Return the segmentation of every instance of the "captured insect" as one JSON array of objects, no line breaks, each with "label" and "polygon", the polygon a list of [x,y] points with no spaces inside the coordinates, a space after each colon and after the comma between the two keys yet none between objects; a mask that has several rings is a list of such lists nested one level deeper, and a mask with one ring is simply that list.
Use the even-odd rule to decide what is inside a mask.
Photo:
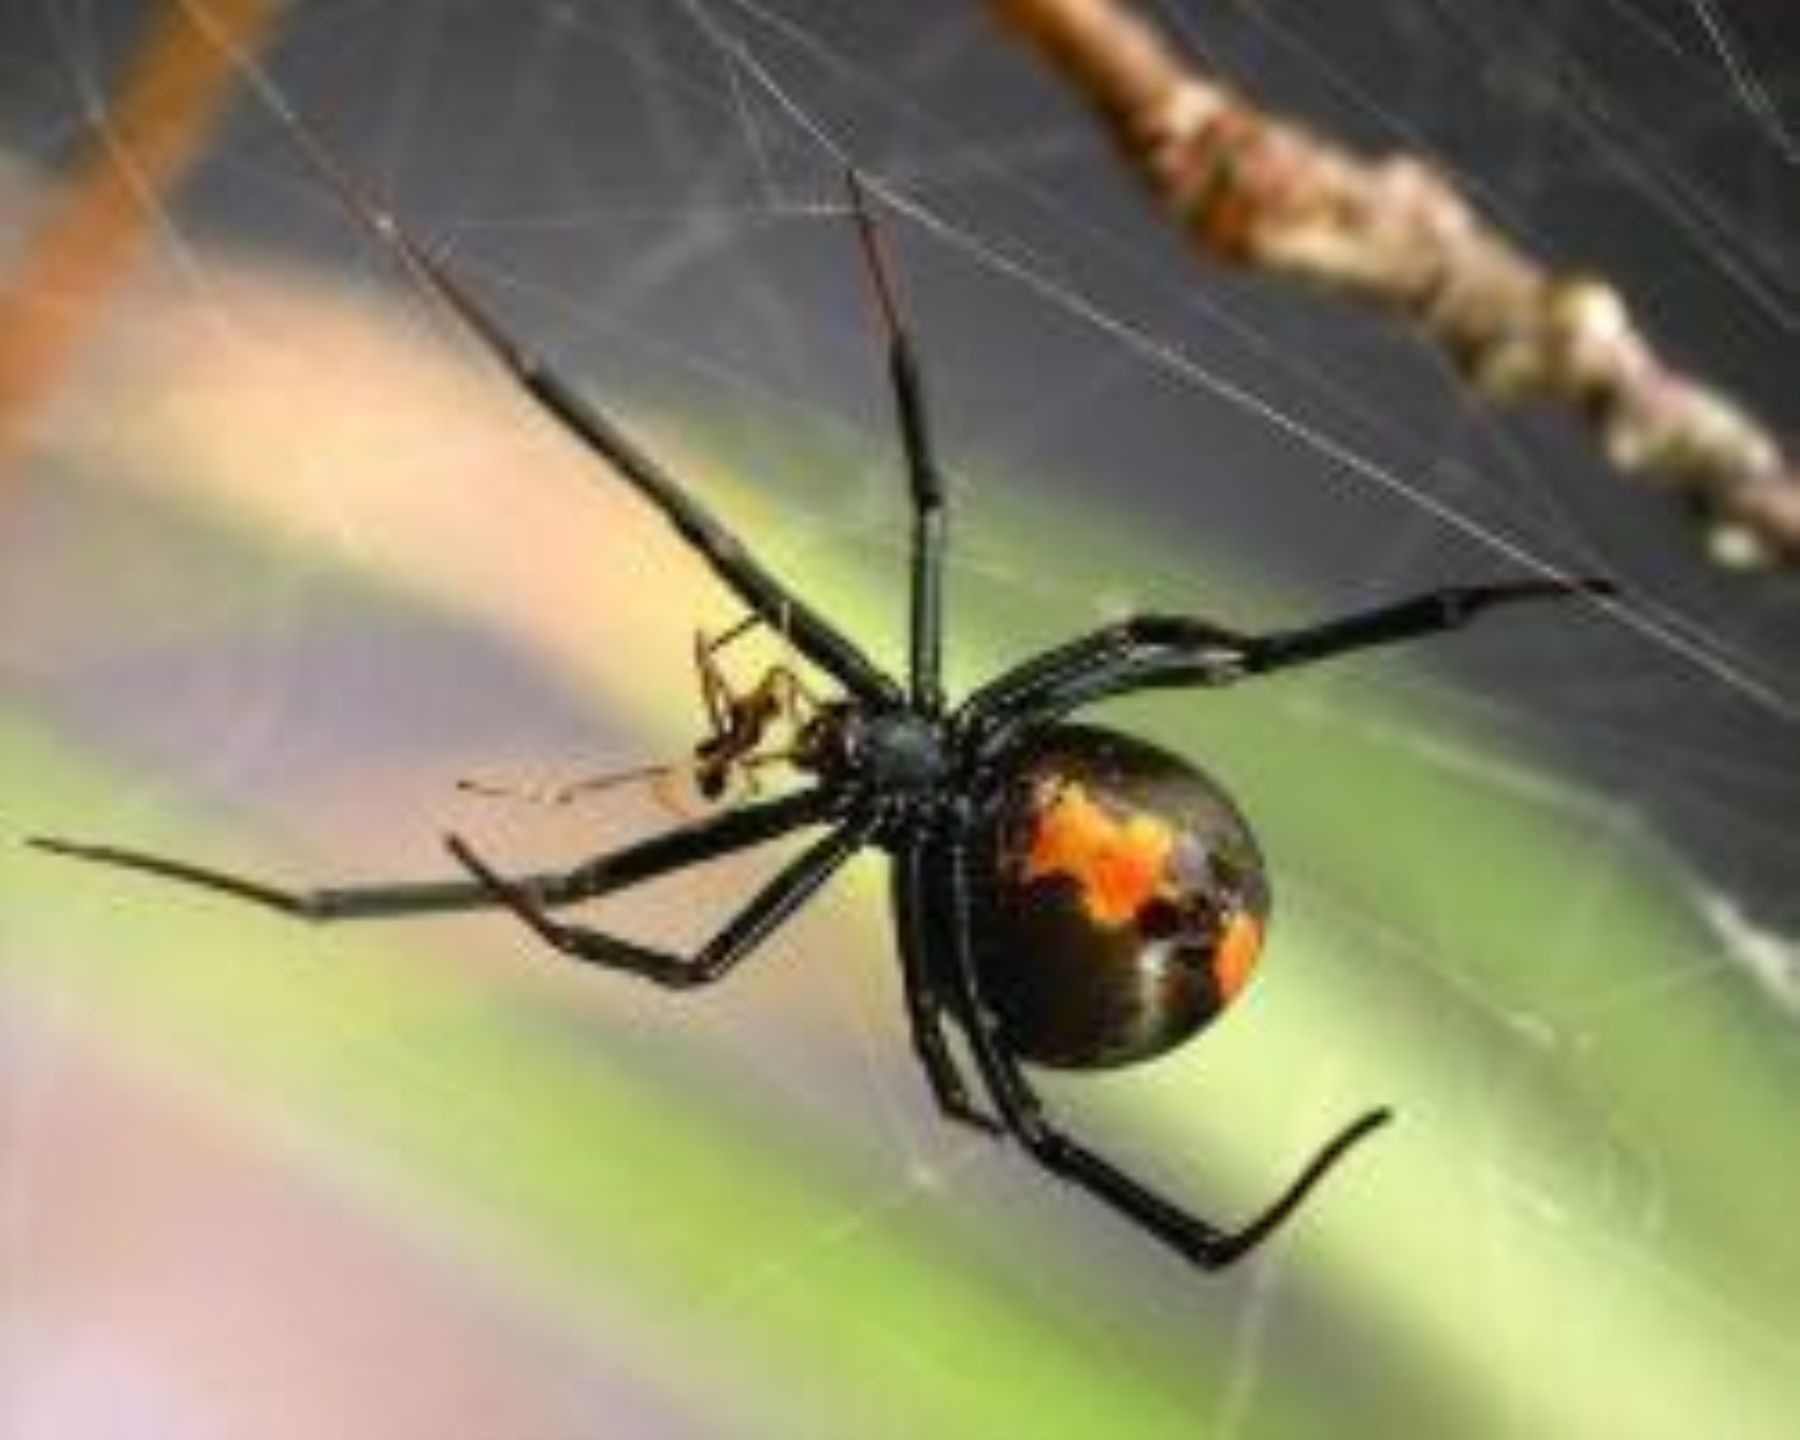
[{"label": "captured insect", "polygon": [[[1250,827],[1221,787],[1184,757],[1073,716],[1109,698],[1158,689],[1225,686],[1358,650],[1457,628],[1498,605],[1611,592],[1606,581],[1546,576],[1440,590],[1306,628],[1249,634],[1191,615],[1135,614],[1044,651],[951,704],[941,683],[948,496],[932,443],[922,376],[863,181],[848,173],[848,204],[880,327],[910,497],[910,660],[905,683],[883,672],[847,634],[764,565],[612,419],[506,332],[435,253],[410,235],[265,85],[260,87],[322,176],[353,212],[486,347],[530,398],[659,512],[750,611],[741,627],[695,650],[710,726],[685,767],[651,767],[550,792],[553,801],[634,778],[688,782],[711,807],[669,830],[558,872],[508,876],[455,835],[446,844],[466,874],[436,881],[293,890],[145,852],[43,837],[29,842],[55,854],[141,871],[236,896],[303,920],[327,923],[500,907],[560,954],[681,991],[722,980],[862,850],[885,852],[911,1038],[936,1104],[947,1119],[1017,1143],[1046,1170],[1081,1188],[1202,1268],[1226,1267],[1271,1235],[1347,1152],[1390,1117],[1374,1108],[1340,1129],[1259,1215],[1227,1229],[1185,1211],[1061,1129],[1032,1089],[1027,1065],[1078,1071],[1130,1065],[1163,1054],[1198,1034],[1243,990],[1262,952],[1271,902],[1264,862]],[[808,829],[822,833],[692,955],[674,954],[557,918],[553,912]],[[740,694],[722,680],[716,651],[755,624],[781,635],[797,654]],[[970,1090],[949,1027],[961,1031],[985,1100]],[[801,662],[832,682],[820,695],[802,675]],[[771,773],[791,787],[763,795]]]},{"label": "captured insect", "polygon": [[550,789],[522,790],[516,787],[466,779],[457,782],[458,788],[470,793],[523,800],[549,807],[565,806],[581,798],[630,784],[645,783],[667,809],[682,815],[762,793],[761,771],[793,759],[793,744],[775,747],[768,744],[773,728],[784,725],[793,743],[806,734],[807,716],[818,712],[823,704],[791,660],[771,665],[751,687],[740,693],[728,682],[718,657],[730,644],[764,624],[754,612],[716,637],[697,632],[694,643],[694,663],[709,729],[682,763],[648,765],[587,778]]}]

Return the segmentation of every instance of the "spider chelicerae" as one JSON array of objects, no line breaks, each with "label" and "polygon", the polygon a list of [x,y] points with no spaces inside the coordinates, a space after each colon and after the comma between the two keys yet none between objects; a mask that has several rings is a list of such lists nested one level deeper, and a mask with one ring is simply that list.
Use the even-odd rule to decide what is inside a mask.
[{"label": "spider chelicerae", "polygon": [[[1074,713],[1113,697],[1155,689],[1219,686],[1459,626],[1501,603],[1607,592],[1605,581],[1549,576],[1443,589],[1310,627],[1255,635],[1189,615],[1133,614],[1042,652],[951,704],[941,682],[948,507],[945,480],[934,456],[920,369],[861,180],[848,174],[849,205],[882,328],[911,501],[910,665],[904,684],[882,671],[853,639],[763,564],[608,416],[507,334],[437,255],[409,235],[288,109],[280,112],[325,180],[407,268],[479,338],[530,397],[660,513],[750,611],[739,629],[696,648],[710,728],[688,763],[580,782],[550,799],[641,777],[672,783],[679,767],[703,799],[729,801],[670,830],[555,873],[506,876],[454,834],[446,839],[464,878],[295,891],[142,851],[46,837],[29,842],[59,855],[137,870],[237,896],[307,921],[337,922],[503,907],[562,955],[683,991],[722,980],[861,850],[885,852],[911,1038],[937,1105],[948,1119],[1018,1143],[1044,1168],[1098,1198],[1201,1267],[1222,1268],[1276,1230],[1339,1159],[1390,1116],[1374,1108],[1340,1129],[1268,1206],[1242,1227],[1228,1230],[1187,1212],[1060,1128],[1032,1089],[1026,1065],[1090,1070],[1145,1061],[1196,1035],[1241,991],[1262,948],[1270,901],[1263,862],[1251,831],[1222,789],[1187,760],[1118,731],[1070,722]],[[552,912],[808,829],[822,833],[692,955],[676,955],[557,917]],[[717,648],[760,623],[837,688],[821,697],[788,660],[740,694],[721,677]],[[765,796],[759,776],[772,769],[800,779],[799,787]],[[986,1098],[979,1104],[962,1071],[970,1061]],[[948,1026],[962,1032],[965,1057],[950,1045]]]}]

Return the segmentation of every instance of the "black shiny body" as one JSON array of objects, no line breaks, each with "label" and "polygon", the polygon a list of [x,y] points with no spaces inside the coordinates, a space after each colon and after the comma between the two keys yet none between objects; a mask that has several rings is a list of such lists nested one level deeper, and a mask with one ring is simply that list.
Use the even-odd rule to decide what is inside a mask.
[{"label": "black shiny body", "polygon": [[[1138,615],[1102,627],[1022,662],[952,707],[940,682],[948,492],[933,455],[921,378],[857,177],[850,176],[851,206],[881,313],[913,515],[910,653],[906,683],[889,676],[823,613],[811,607],[597,407],[507,333],[430,252],[388,215],[291,111],[278,109],[309,161],[413,277],[461,319],[537,405],[661,515],[761,623],[842,693],[816,702],[793,666],[774,667],[742,698],[704,672],[713,731],[694,754],[702,791],[722,795],[733,769],[782,762],[803,784],[788,793],[733,805],[560,871],[505,877],[457,836],[446,841],[464,873],[452,879],[294,890],[140,851],[45,838],[32,842],[56,854],[157,874],[322,923],[503,907],[560,954],[680,991],[721,980],[863,849],[887,852],[910,1035],[937,1104],[949,1119],[1016,1142],[1047,1170],[1114,1209],[1196,1264],[1216,1269],[1247,1253],[1281,1223],[1350,1147],[1387,1118],[1375,1109],[1342,1128],[1256,1217],[1235,1229],[1219,1227],[1177,1206],[1065,1132],[1045,1110],[1024,1071],[1025,1062],[1089,1069],[1150,1059],[1197,1033],[1244,981],[1260,947],[1269,898],[1254,840],[1225,795],[1187,761],[1116,732],[1065,723],[1074,712],[1120,694],[1224,685],[1329,656],[1453,628],[1497,604],[1600,590],[1601,584],[1548,577],[1445,590],[1320,625],[1266,634],[1245,634],[1193,616]],[[815,836],[692,955],[674,955],[551,912],[806,830]],[[784,714],[796,728],[789,750],[762,748]],[[966,1038],[966,1056],[956,1055],[945,1034],[952,1025]],[[972,1062],[985,1103],[963,1079]]]},{"label": "black shiny body", "polygon": [[[1182,759],[1132,737],[1101,729],[1063,725],[1039,732],[1007,754],[981,793],[966,854],[974,926],[972,951],[982,994],[997,1013],[1009,1047],[1034,1063],[1072,1069],[1111,1068],[1156,1058],[1193,1037],[1222,1011],[1236,993],[1215,969],[1222,941],[1249,931],[1259,945],[1270,903],[1261,854],[1248,827],[1222,790]],[[1059,816],[1070,816],[1074,855],[1043,856]],[[1080,874],[1083,857],[1092,869],[1123,871],[1108,894],[1104,876]]]}]

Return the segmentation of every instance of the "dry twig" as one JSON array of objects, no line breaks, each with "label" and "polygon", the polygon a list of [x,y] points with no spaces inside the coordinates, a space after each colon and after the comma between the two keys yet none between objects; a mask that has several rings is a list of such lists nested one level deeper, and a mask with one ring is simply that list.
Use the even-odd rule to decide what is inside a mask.
[{"label": "dry twig", "polygon": [[1218,259],[1311,281],[1328,290],[1358,295],[1398,313],[1446,351],[1474,386],[1493,399],[1546,398],[1569,404],[1590,422],[1613,465],[1680,494],[1704,518],[1714,558],[1737,567],[1800,563],[1800,467],[1764,426],[1724,394],[1670,367],[1641,333],[1619,293],[1601,277],[1554,272],[1526,255],[1477,215],[1444,175],[1412,155],[1361,158],[1289,121],[1267,114],[1190,63],[1121,0],[989,0],[995,10],[1038,49],[1099,113],[1132,166],[1201,251]]},{"label": "dry twig", "polygon": [[[195,162],[231,97],[237,71],[177,1],[150,15],[114,97],[92,96],[89,138],[55,204],[0,283],[0,470],[13,458],[37,412],[103,320],[115,287],[123,282],[165,203]],[[211,0],[210,22],[244,48],[253,48],[272,34],[286,0]]]}]

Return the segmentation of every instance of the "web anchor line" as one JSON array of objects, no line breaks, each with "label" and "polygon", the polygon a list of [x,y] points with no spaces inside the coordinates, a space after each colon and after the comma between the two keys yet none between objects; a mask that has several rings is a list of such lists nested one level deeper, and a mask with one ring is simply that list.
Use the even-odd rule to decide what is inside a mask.
[{"label": "web anchor line", "polygon": [[[856,170],[868,192],[989,272],[1019,285],[1178,380],[1196,386],[1358,478],[1397,497],[1450,530],[1547,579],[1569,581],[1572,572],[1521,541],[1485,523],[1244,384],[1227,377],[1168,342],[1111,313],[1074,286],[1038,271],[854,164],[849,148],[804,107],[752,52],[744,39],[721,26],[702,0],[681,0],[683,9],[728,64],[736,65],[804,133],[842,168]],[[462,305],[435,258],[412,245],[389,212],[373,200],[318,139],[261,64],[223,33],[202,0],[175,1],[237,68],[256,97],[297,142],[308,159],[382,245],[394,253],[425,291],[447,302],[485,348],[495,348],[490,329]],[[1725,654],[1723,644],[1699,627],[1654,615],[1643,606],[1614,596],[1589,599],[1616,621],[1788,723],[1800,725],[1800,701]]]}]

